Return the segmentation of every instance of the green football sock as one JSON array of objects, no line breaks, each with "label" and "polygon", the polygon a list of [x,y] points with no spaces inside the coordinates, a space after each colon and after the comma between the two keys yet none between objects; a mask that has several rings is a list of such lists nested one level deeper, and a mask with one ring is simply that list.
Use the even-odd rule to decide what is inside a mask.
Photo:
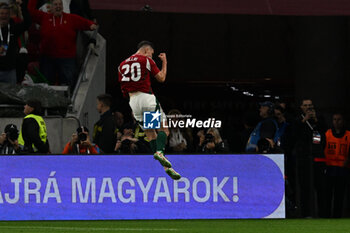
[{"label": "green football sock", "polygon": [[161,151],[164,152],[167,139],[167,136],[165,132],[161,131],[159,131],[157,136],[156,143],[156,149],[157,151]]},{"label": "green football sock", "polygon": [[153,153],[155,153],[157,149],[157,143],[155,138],[154,140],[152,140],[149,142],[150,144],[151,149]]}]

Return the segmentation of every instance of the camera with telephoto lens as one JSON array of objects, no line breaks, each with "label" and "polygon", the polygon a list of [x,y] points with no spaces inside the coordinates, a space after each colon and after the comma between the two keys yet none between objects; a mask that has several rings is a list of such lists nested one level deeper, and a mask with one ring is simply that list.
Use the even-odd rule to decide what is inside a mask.
[{"label": "camera with telephoto lens", "polygon": [[273,149],[269,141],[265,138],[261,138],[261,140],[260,138],[257,144],[258,149],[258,153],[266,154],[271,153],[272,153]]},{"label": "camera with telephoto lens", "polygon": [[6,135],[7,139],[11,139],[9,140],[14,141],[18,139],[19,133],[18,135],[18,130],[15,128],[9,128],[6,133]]},{"label": "camera with telephoto lens", "polygon": [[212,134],[208,133],[204,135],[206,136],[205,137],[204,144],[206,144],[210,142],[214,142],[214,136]]},{"label": "camera with telephoto lens", "polygon": [[87,134],[82,132],[78,134],[78,140],[81,141],[86,141],[87,139]]}]

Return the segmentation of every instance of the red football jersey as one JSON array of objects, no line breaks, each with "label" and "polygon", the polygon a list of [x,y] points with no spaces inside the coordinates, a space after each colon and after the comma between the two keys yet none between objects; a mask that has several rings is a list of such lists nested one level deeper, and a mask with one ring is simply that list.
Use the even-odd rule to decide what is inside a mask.
[{"label": "red football jersey", "polygon": [[150,76],[152,75],[153,77],[159,73],[160,71],[154,61],[150,58],[142,55],[135,54],[130,57],[121,63],[118,69],[118,80],[120,83],[122,92],[126,97],[129,92],[136,92],[138,91],[146,93],[152,93],[151,83]]}]

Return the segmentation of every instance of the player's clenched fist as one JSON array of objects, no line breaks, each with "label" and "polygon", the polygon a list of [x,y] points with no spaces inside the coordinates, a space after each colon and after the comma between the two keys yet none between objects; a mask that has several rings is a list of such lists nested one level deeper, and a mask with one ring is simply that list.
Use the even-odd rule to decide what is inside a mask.
[{"label": "player's clenched fist", "polygon": [[166,62],[167,61],[166,57],[166,53],[161,53],[157,56],[163,61],[161,62]]}]

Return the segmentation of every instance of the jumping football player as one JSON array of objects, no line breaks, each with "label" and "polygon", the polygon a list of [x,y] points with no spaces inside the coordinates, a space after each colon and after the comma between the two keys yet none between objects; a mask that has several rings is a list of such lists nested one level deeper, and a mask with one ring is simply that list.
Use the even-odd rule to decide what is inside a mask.
[{"label": "jumping football player", "polygon": [[165,147],[169,133],[168,129],[164,127],[165,122],[165,115],[158,101],[154,95],[151,86],[151,76],[155,78],[158,82],[165,82],[167,71],[167,61],[165,53],[160,53],[158,57],[162,60],[162,66],[161,71],[152,59],[154,51],[154,47],[152,43],[148,41],[143,41],[138,44],[138,49],[136,53],[128,58],[119,65],[118,70],[119,81],[121,85],[121,89],[124,96],[129,96],[130,98],[129,103],[134,117],[143,129],[143,113],[147,111],[156,112],[155,118],[161,115],[162,119],[160,129],[144,129],[146,135],[150,142],[151,148],[154,154],[154,158],[159,161],[164,168],[167,174],[173,179],[177,180],[181,178],[180,174],[173,169],[171,163],[164,155]]}]

